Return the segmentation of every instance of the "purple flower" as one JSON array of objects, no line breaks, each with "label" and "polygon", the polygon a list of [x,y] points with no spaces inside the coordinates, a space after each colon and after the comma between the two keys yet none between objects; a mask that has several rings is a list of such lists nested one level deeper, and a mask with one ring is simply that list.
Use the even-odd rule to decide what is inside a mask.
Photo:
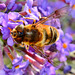
[{"label": "purple flower", "polygon": [[15,1],[17,0],[10,0],[9,4],[8,2],[6,13],[7,12],[10,10],[11,11],[15,11],[16,10],[17,11],[21,11],[22,9],[22,4],[16,4]]},{"label": "purple flower", "polygon": [[69,54],[69,52],[71,52],[75,50],[75,45],[73,44],[71,44],[72,39],[73,40],[71,36],[67,33],[62,37],[59,38],[61,39],[56,42],[57,47],[56,45],[56,47],[59,52],[58,54],[58,58],[61,62],[66,60],[66,56],[70,55]]},{"label": "purple flower", "polygon": [[58,29],[59,34],[59,38],[60,40],[63,36],[64,38],[64,33],[62,29]]},{"label": "purple flower", "polygon": [[55,69],[55,67],[54,66],[47,62],[46,63],[42,69],[41,68],[40,75],[47,75],[45,74],[50,75],[55,75],[56,74]]},{"label": "purple flower", "polygon": [[8,38],[10,34],[10,30],[6,27],[2,27],[2,31],[1,31],[3,35],[4,36],[2,36],[4,40]]},{"label": "purple flower", "polygon": [[75,0],[65,0],[67,4],[68,2],[71,8],[70,9],[70,15],[73,17],[71,18],[75,18],[75,13],[74,15],[75,11]]},{"label": "purple flower", "polygon": [[[38,7],[38,10],[41,14],[42,17],[44,16],[44,17],[50,15],[54,11],[65,6],[65,3],[60,1],[57,2],[51,2],[50,4],[47,0],[41,0],[41,2],[40,1],[38,1],[38,6],[37,7]],[[54,19],[49,19],[50,20],[45,23],[46,25],[50,25],[56,27],[56,28],[61,28],[60,20],[58,18],[54,18]],[[43,2],[43,3],[42,2]]]},{"label": "purple flower", "polygon": [[4,70],[0,70],[0,75],[5,75],[5,71]]},{"label": "purple flower", "polygon": [[67,60],[67,58],[65,54],[61,52],[59,52],[58,54],[57,52],[57,57],[60,62],[63,62]]},{"label": "purple flower", "polygon": [[12,67],[12,69],[9,69],[9,68],[5,66],[5,68],[3,70],[5,71],[5,75],[18,75],[16,74],[21,75],[23,75],[23,71],[22,73],[21,69],[17,68],[19,69],[15,69],[15,67]]},{"label": "purple flower", "polygon": [[14,59],[12,63],[15,68],[17,65],[19,69],[24,69],[25,70],[28,66],[29,64],[29,60],[27,60],[27,61],[22,63],[23,57],[21,56],[19,57],[18,57],[15,59]]},{"label": "purple flower", "polygon": [[3,3],[1,4],[0,5],[0,10],[4,10],[6,7],[7,6]]},{"label": "purple flower", "polygon": [[[4,40],[8,39],[10,36],[10,30],[8,28],[8,14],[4,14],[4,12],[0,17],[2,19],[1,22],[0,22],[3,27],[2,26],[1,31],[3,35],[4,36],[2,36]],[[12,40],[13,40],[13,39],[12,38]],[[12,43],[13,43],[13,42],[12,41]],[[10,45],[11,47],[11,44]]]},{"label": "purple flower", "polygon": [[[7,43],[8,45],[12,46],[14,43],[12,38],[10,34],[10,29],[12,29],[15,28],[15,26],[16,26],[23,23],[13,23],[13,22],[9,21],[9,19],[12,19],[15,20],[18,19],[20,16],[18,13],[14,12],[12,13],[12,12],[9,13],[8,14],[5,14],[5,13],[1,13],[0,18],[1,20],[0,23],[3,26],[1,27],[1,32],[2,32],[3,36],[2,36],[5,41],[7,39]],[[9,28],[10,28],[10,29]]]},{"label": "purple flower", "polygon": [[71,12],[72,18],[75,18],[75,13],[74,15],[75,11],[75,7],[74,10],[73,8]]},{"label": "purple flower", "polygon": [[[24,11],[28,14],[24,17],[29,17],[34,19],[38,21],[39,21],[40,14],[38,10],[37,6],[34,6],[33,8],[33,0],[27,0],[27,3],[25,4]],[[34,22],[31,20],[25,20],[29,23],[27,24],[32,24]]]},{"label": "purple flower", "polygon": [[7,44],[11,46],[14,44],[12,37],[10,35],[10,30],[8,28],[4,27],[2,27],[1,31],[3,35],[2,37],[5,41],[7,38]]},{"label": "purple flower", "polygon": [[3,69],[4,70],[0,70],[0,74],[3,75],[21,75],[25,74],[26,68],[28,67],[29,63],[28,59],[27,61],[22,63],[23,57],[21,56],[19,57],[17,57],[17,58],[13,60],[12,65],[13,63],[12,69],[9,69],[9,68],[5,66]]},{"label": "purple flower", "polygon": [[64,0],[68,3],[73,0]]},{"label": "purple flower", "polygon": [[22,9],[22,4],[17,4],[17,11],[21,11]]},{"label": "purple flower", "polygon": [[48,2],[48,0],[40,0],[36,2],[38,3],[38,9],[41,13],[42,16],[46,16],[51,15],[49,14],[53,12],[53,11]]},{"label": "purple flower", "polygon": [[69,33],[70,35],[75,34],[75,30],[72,30],[72,28],[70,26],[65,29],[65,33]]},{"label": "purple flower", "polygon": [[22,56],[18,57],[17,58],[13,60],[12,64],[14,65],[12,66],[17,66],[18,65],[22,62],[23,58]]},{"label": "purple flower", "polygon": [[60,29],[61,28],[60,19],[58,18],[54,19],[52,19],[51,22],[51,26],[55,27]]},{"label": "purple flower", "polygon": [[[9,57],[9,58],[13,60],[12,63],[12,67],[10,70],[8,67],[4,66],[4,64],[1,64],[2,67],[0,71],[0,75],[30,75],[28,74],[33,75],[33,74],[42,75],[56,75],[56,72],[55,71],[59,69],[63,64],[61,63],[57,66],[56,67],[54,66],[55,64],[53,66],[53,62],[58,63],[52,59],[56,59],[57,58],[59,62],[65,62],[67,59],[67,55],[68,57],[69,53],[75,50],[75,44],[71,43],[73,42],[72,36],[68,33],[64,34],[64,33],[61,29],[60,19],[56,18],[48,19],[50,20],[45,23],[46,25],[50,25],[57,28],[59,32],[60,36],[59,35],[59,40],[53,44],[51,45],[46,46],[45,45],[44,50],[41,54],[41,51],[37,56],[37,51],[35,54],[35,48],[34,50],[31,46],[29,49],[29,51],[23,50],[22,49],[23,53],[24,56],[15,57],[15,60],[13,57],[13,49],[11,49],[13,47],[10,47],[10,46],[13,46],[14,42],[13,38],[11,37],[10,32],[11,32],[10,29],[12,29],[19,25],[24,24],[21,22],[16,22],[18,23],[15,22],[15,23],[11,21],[11,19],[15,21],[17,20],[23,20],[28,26],[28,24],[32,24],[33,22],[33,20],[27,19],[23,19],[25,18],[21,16],[19,11],[21,11],[22,12],[24,11],[28,14],[24,16],[27,17],[29,17],[35,19],[36,21],[36,22],[40,20],[41,17],[46,17],[52,13],[52,12],[65,6],[67,5],[65,4],[68,3],[69,3],[71,7],[72,8],[70,8],[72,17],[75,18],[75,13],[74,15],[75,9],[75,1],[73,0],[67,0],[65,1],[67,2],[65,3],[61,1],[53,2],[55,1],[51,2],[48,2],[48,0],[27,0],[26,4],[25,2],[24,10],[22,11],[22,6],[22,2],[18,2],[15,0],[10,0],[8,3],[8,5],[2,4],[0,4],[0,9],[3,10],[6,8],[7,8],[6,12],[4,13],[0,12],[0,27],[2,35],[3,40],[7,40],[7,44],[10,45],[8,47],[12,50],[12,53],[8,50],[8,48],[7,49],[7,50],[4,49],[7,54]],[[65,66],[63,71],[65,74],[69,72],[71,70],[71,66],[67,65],[68,66]],[[73,30],[71,33],[75,34],[74,33]],[[51,63],[47,62],[50,60]],[[11,12],[13,11],[18,11],[16,12]],[[25,60],[23,60],[23,57],[24,57]],[[21,3],[21,4],[17,4],[17,3]],[[12,58],[10,56],[11,54]],[[31,65],[31,66],[29,65],[30,63]],[[39,73],[36,72],[40,71],[39,72]],[[44,55],[43,53],[44,51]],[[24,54],[25,52],[25,56]],[[0,62],[2,63],[2,61]],[[36,46],[35,47],[36,49]],[[48,57],[45,57],[46,56]]]},{"label": "purple flower", "polygon": [[70,3],[71,6],[75,4],[75,0],[64,0],[67,2],[65,3]]},{"label": "purple flower", "polygon": [[67,73],[70,72],[72,67],[70,65],[66,65],[64,68],[63,72],[64,72],[65,75]]},{"label": "purple flower", "polygon": [[60,1],[55,1],[57,2],[50,2],[50,5],[53,10],[56,10],[61,8],[65,6],[66,4],[64,2]]},{"label": "purple flower", "polygon": [[17,0],[10,0],[9,4],[7,5],[7,9],[10,9],[8,10],[13,9],[11,8],[15,5],[15,1]]},{"label": "purple flower", "polygon": [[9,12],[8,15],[8,19],[16,20],[21,18],[21,15],[19,13],[15,12]]}]

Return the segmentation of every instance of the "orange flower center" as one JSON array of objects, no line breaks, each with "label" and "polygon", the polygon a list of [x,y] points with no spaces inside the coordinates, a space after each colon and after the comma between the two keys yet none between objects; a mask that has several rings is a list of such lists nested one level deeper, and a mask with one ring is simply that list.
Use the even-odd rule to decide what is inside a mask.
[{"label": "orange flower center", "polygon": [[63,43],[63,48],[67,48],[67,44],[65,43]]},{"label": "orange flower center", "polygon": [[75,5],[74,6],[73,4],[72,9],[75,9]]},{"label": "orange flower center", "polygon": [[19,68],[19,65],[15,67],[15,69]]},{"label": "orange flower center", "polygon": [[29,8],[29,13],[31,13],[31,10]]}]

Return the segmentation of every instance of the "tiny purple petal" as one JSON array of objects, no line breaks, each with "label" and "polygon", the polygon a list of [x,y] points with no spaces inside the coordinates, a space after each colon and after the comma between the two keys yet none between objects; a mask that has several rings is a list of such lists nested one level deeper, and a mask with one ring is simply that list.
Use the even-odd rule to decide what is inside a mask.
[{"label": "tiny purple petal", "polygon": [[15,69],[15,67],[12,67],[12,69],[10,69],[5,65],[4,69],[3,70],[7,72],[13,72]]},{"label": "tiny purple petal", "polygon": [[68,73],[69,72],[70,72],[72,67],[69,65],[68,65],[64,67],[64,74]]},{"label": "tiny purple petal", "polygon": [[9,46],[13,46],[14,42],[12,37],[11,36],[7,39],[7,43]]},{"label": "tiny purple petal", "polygon": [[46,47],[45,45],[44,50],[48,50],[50,47],[50,45],[47,46]]},{"label": "tiny purple petal", "polygon": [[[16,69],[14,73],[13,71],[14,74],[11,75],[22,75],[23,75],[23,71],[22,73],[21,69]],[[8,74],[10,75],[12,74]]]},{"label": "tiny purple petal", "polygon": [[70,52],[75,51],[75,44],[69,44],[69,46]]},{"label": "tiny purple petal", "polygon": [[27,0],[27,4],[29,7],[30,8],[31,8],[33,4],[33,0]]},{"label": "tiny purple petal", "polygon": [[48,6],[48,0],[43,0],[43,4],[41,4],[41,6],[46,12],[46,10]]},{"label": "tiny purple petal", "polygon": [[43,9],[40,7],[39,8],[40,12],[45,16],[49,15],[47,13],[49,12],[47,12]]},{"label": "tiny purple petal", "polygon": [[34,50],[30,45],[29,47],[29,51],[34,52],[35,52],[35,48]]},{"label": "tiny purple petal", "polygon": [[7,7],[6,6],[3,2],[1,5],[0,3],[0,9],[3,10]]},{"label": "tiny purple petal", "polygon": [[64,0],[68,3],[72,0]]},{"label": "tiny purple petal", "polygon": [[8,21],[8,14],[6,14],[0,13],[0,23],[3,27],[7,27]]},{"label": "tiny purple petal", "polygon": [[75,30],[73,30],[70,26],[65,29],[65,33],[74,34],[75,34]]},{"label": "tiny purple petal", "polygon": [[10,30],[7,28],[3,27],[1,31],[3,35],[4,36],[2,36],[4,40],[8,38],[10,34]]},{"label": "tiny purple petal", "polygon": [[6,75],[4,70],[0,70],[0,75]]},{"label": "tiny purple petal", "polygon": [[67,56],[69,55],[69,50],[68,52],[69,48],[66,49],[62,48],[61,52]]},{"label": "tiny purple petal", "polygon": [[8,14],[4,14],[4,18],[3,16],[4,20],[3,18],[3,24],[2,22],[3,27],[7,27],[8,23]]},{"label": "tiny purple petal", "polygon": [[33,13],[29,15],[30,17],[31,18],[32,18],[39,21],[39,18],[35,15]]},{"label": "tiny purple petal", "polygon": [[28,13],[29,13],[29,9],[28,11],[29,8],[27,4],[25,4],[24,11]]},{"label": "tiny purple petal", "polygon": [[3,17],[1,15],[0,20],[0,24],[4,23],[3,22]]},{"label": "tiny purple petal", "polygon": [[0,12],[0,17],[5,15],[4,14],[3,12]]},{"label": "tiny purple petal", "polygon": [[64,2],[60,1],[55,1],[57,2],[50,2],[50,6],[55,10],[59,9],[65,6],[66,4]]},{"label": "tiny purple petal", "polygon": [[18,4],[17,6],[17,10],[20,11],[22,10],[22,4]]},{"label": "tiny purple petal", "polygon": [[48,75],[55,75],[56,74],[55,69],[55,67],[51,66],[50,69],[50,73],[49,71],[50,74]]},{"label": "tiny purple petal", "polygon": [[58,51],[61,51],[62,47],[62,43],[59,39],[56,43],[57,46],[56,47]]},{"label": "tiny purple petal", "polygon": [[15,2],[15,0],[11,0],[7,6],[7,10],[8,8],[9,10],[14,6]]},{"label": "tiny purple petal", "polygon": [[75,9],[71,11],[71,14],[74,19],[75,17]]},{"label": "tiny purple petal", "polygon": [[17,8],[17,4],[14,4],[13,9],[12,7],[11,11],[15,11]]},{"label": "tiny purple petal", "polygon": [[15,59],[14,59],[12,63],[14,67],[15,66],[20,65],[21,61],[22,63],[23,57],[21,56],[19,57],[18,57]]},{"label": "tiny purple petal", "polygon": [[20,23],[8,22],[8,27],[12,29],[21,24],[23,23]]},{"label": "tiny purple petal", "polygon": [[25,62],[20,64],[19,67],[20,69],[24,69],[24,70],[28,67],[29,63],[29,60],[28,60]]},{"label": "tiny purple petal", "polygon": [[59,58],[60,62],[63,62],[67,60],[66,56],[63,54],[61,54]]},{"label": "tiny purple petal", "polygon": [[33,15],[36,15],[38,18],[39,16],[38,8],[37,7],[33,7],[32,9],[31,7],[31,12],[35,14]]},{"label": "tiny purple petal", "polygon": [[73,39],[71,35],[67,33],[65,35],[65,40],[68,40],[68,42],[71,42]]},{"label": "tiny purple petal", "polygon": [[59,35],[60,40],[64,35],[64,32],[60,29],[58,29]]},{"label": "tiny purple petal", "polygon": [[20,14],[16,12],[9,12],[8,15],[8,19],[12,19],[15,20],[20,17]]},{"label": "tiny purple petal", "polygon": [[45,74],[50,75],[55,75],[56,74],[55,71],[55,67],[50,64],[51,63],[46,62],[46,63],[42,69],[41,68],[40,75],[47,75]]}]

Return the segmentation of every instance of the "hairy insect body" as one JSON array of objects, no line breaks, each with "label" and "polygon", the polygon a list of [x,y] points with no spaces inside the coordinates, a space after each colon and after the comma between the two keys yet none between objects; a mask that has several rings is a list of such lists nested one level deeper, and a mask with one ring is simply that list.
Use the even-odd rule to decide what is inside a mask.
[{"label": "hairy insect body", "polygon": [[30,45],[34,50],[35,48],[35,52],[38,53],[40,53],[42,55],[46,58],[47,58],[50,63],[50,61],[45,55],[45,51],[44,53],[43,48],[45,45],[49,45],[55,43],[59,38],[59,34],[58,30],[54,27],[46,25],[44,25],[45,22],[49,20],[51,21],[51,20],[55,18],[55,19],[58,18],[62,17],[67,13],[69,8],[67,7],[69,6],[65,6],[65,7],[59,9],[55,11],[51,14],[49,16],[40,18],[40,21],[36,22],[34,21],[36,20],[28,17],[24,17],[22,18],[28,19],[32,19],[33,20],[33,24],[31,24],[25,25],[24,21],[22,20],[17,20],[15,21],[11,19],[8,20],[15,22],[22,22],[23,24],[24,25],[20,25],[16,26],[11,32],[11,30],[10,28],[11,35],[14,40],[15,41],[21,46],[26,48],[26,50],[28,50]]},{"label": "hairy insect body", "polygon": [[[57,10],[48,16],[46,17],[42,17],[43,20],[39,19],[41,20],[35,23],[35,19],[32,20],[34,21],[33,24],[30,24],[25,26],[25,24],[23,20],[19,20],[15,21],[11,19],[10,20],[10,21],[17,22],[23,22],[23,25],[16,26],[11,32],[11,34],[13,38],[17,43],[22,44],[20,43],[27,45],[34,46],[43,47],[45,45],[49,45],[54,43],[58,40],[59,36],[59,34],[58,30],[54,27],[46,25],[43,24],[48,20],[51,20],[55,18],[59,18],[65,15],[68,11],[69,7],[68,6],[64,6],[66,7],[63,7]],[[27,17],[29,18],[25,17],[25,19],[33,19],[31,18]]]},{"label": "hairy insect body", "polygon": [[[59,37],[59,33],[58,33],[57,29],[51,26],[40,24],[38,25],[29,25],[25,26],[21,25],[18,26],[14,29],[13,29],[11,33],[12,33],[12,36],[16,42],[20,44],[21,43],[25,43],[23,44],[33,46],[36,45],[34,46],[44,47],[42,46],[52,44],[57,41]],[[14,35],[15,33],[15,37]]]}]

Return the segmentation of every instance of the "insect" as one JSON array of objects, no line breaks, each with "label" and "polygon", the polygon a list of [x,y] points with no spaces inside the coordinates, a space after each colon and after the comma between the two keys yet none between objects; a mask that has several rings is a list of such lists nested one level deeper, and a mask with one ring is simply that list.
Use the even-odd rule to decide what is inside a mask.
[{"label": "insect", "polygon": [[[15,41],[19,44],[24,45],[24,46],[27,45],[28,47],[31,46],[36,49],[37,52],[38,47],[40,50],[43,46],[52,44],[56,42],[59,38],[59,34],[58,30],[54,27],[46,25],[43,24],[49,19],[58,18],[59,18],[65,14],[67,13],[68,7],[66,7],[68,6],[64,7],[60,9],[57,10],[50,15],[44,18],[42,19],[44,20],[41,20],[36,23],[35,24],[35,20],[33,18],[34,23],[32,24],[25,25],[24,22],[25,21],[22,21],[24,25],[19,25],[14,28],[11,32],[11,35]],[[20,22],[21,20],[14,21],[10,19],[11,21],[16,22]],[[27,19],[33,19],[31,18],[24,18]]]}]

